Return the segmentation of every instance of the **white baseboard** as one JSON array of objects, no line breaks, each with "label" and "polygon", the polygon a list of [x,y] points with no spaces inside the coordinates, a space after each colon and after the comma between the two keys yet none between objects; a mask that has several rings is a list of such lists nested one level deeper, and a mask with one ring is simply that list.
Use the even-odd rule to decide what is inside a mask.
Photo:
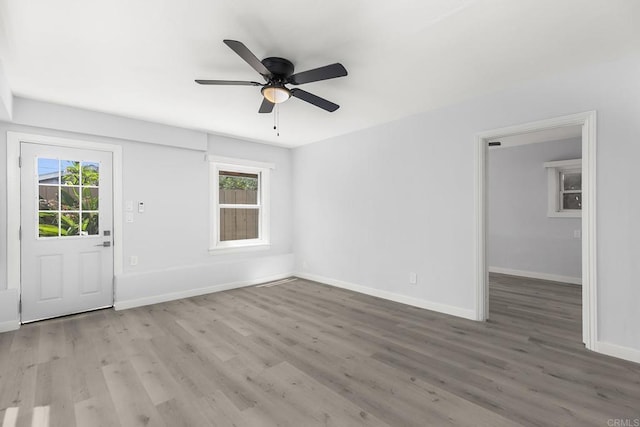
[{"label": "white baseboard", "polygon": [[535,272],[526,271],[499,267],[494,267],[490,266],[488,269],[490,273],[496,273],[530,278],[553,281],[572,284],[581,285],[582,281],[580,277],[563,276],[559,275]]},{"label": "white baseboard", "polygon": [[120,310],[149,305],[191,297],[244,287],[282,279],[295,275],[290,272],[272,276],[249,280],[215,285],[208,287],[194,289],[151,296],[142,298],[114,302],[114,309]]},{"label": "white baseboard", "polygon": [[597,341],[595,347],[595,351],[603,354],[626,360],[637,363],[640,363],[640,350],[600,341]]},{"label": "white baseboard", "polygon": [[404,304],[472,320],[476,319],[474,310],[465,309],[444,304],[429,301],[382,290],[355,284],[339,280],[312,274],[298,272],[294,275],[300,278],[314,281],[368,295]]},{"label": "white baseboard", "polygon": [[16,330],[20,328],[20,324],[19,320],[15,319],[17,320],[6,321],[4,322],[0,322],[0,333],[5,332]]}]

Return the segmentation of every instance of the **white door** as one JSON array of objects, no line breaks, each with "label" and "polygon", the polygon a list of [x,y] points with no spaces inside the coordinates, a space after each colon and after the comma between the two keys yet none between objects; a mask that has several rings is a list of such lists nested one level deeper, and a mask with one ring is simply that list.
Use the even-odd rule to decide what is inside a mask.
[{"label": "white door", "polygon": [[22,323],[112,306],[113,302],[112,193],[112,153],[29,143],[21,143],[21,279]]}]

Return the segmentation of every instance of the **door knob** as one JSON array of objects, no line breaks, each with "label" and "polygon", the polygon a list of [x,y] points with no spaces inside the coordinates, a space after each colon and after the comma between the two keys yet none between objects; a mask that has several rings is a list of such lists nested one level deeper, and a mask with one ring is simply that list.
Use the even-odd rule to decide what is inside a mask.
[{"label": "door knob", "polygon": [[94,246],[108,247],[112,246],[110,241],[106,241],[101,244],[97,245]]}]

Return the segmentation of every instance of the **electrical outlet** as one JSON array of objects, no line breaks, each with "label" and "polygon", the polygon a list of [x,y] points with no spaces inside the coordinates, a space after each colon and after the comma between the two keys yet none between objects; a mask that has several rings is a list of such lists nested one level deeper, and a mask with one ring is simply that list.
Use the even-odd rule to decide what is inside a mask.
[{"label": "electrical outlet", "polygon": [[581,238],[581,230],[574,230],[574,238]]},{"label": "electrical outlet", "polygon": [[409,275],[409,284],[417,284],[417,274],[414,272],[410,272]]},{"label": "electrical outlet", "polygon": [[135,266],[138,265],[138,256],[130,256],[130,264],[131,266]]},{"label": "electrical outlet", "polygon": [[303,271],[309,270],[308,269],[308,265],[306,261],[303,261],[302,263],[302,267]]},{"label": "electrical outlet", "polygon": [[125,221],[128,223],[133,223],[134,221],[134,217],[132,212],[126,212],[125,215]]}]

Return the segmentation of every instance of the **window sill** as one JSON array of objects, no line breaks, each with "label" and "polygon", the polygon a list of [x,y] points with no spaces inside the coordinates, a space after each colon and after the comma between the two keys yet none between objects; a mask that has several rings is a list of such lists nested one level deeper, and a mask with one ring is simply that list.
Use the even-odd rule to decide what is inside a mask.
[{"label": "window sill", "polygon": [[221,255],[235,253],[241,253],[257,251],[262,251],[270,249],[271,245],[267,243],[261,244],[256,244],[241,246],[220,247],[214,248],[209,248],[209,255]]}]

